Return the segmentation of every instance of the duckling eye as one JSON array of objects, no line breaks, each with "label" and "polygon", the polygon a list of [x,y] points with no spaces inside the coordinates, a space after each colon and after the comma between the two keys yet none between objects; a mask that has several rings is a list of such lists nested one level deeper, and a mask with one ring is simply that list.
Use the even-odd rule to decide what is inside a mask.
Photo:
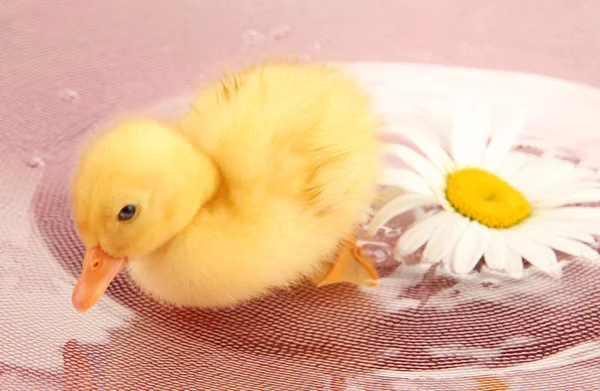
[{"label": "duckling eye", "polygon": [[121,221],[127,221],[133,218],[136,212],[136,208],[135,205],[127,205],[121,209],[118,215],[118,219]]}]

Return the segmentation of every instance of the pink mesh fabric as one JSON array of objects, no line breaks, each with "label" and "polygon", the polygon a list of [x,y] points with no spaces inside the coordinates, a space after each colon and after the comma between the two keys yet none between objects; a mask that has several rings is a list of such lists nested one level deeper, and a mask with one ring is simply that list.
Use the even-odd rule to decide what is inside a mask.
[{"label": "pink mesh fabric", "polygon": [[[367,292],[343,285],[317,289],[308,285],[225,311],[184,310],[161,307],[133,290],[125,275],[116,280],[98,305],[82,316],[71,308],[70,295],[81,266],[82,248],[70,220],[69,179],[80,145],[98,128],[118,114],[140,106],[152,111],[175,112],[172,103],[157,106],[150,103],[180,96],[221,64],[267,52],[301,52],[311,57],[350,60],[405,60],[526,70],[599,84],[596,68],[597,9],[592,2],[549,1],[541,8],[537,1],[375,2],[301,2],[181,1],[174,3],[151,1],[54,2],[5,0],[0,9],[0,315],[0,390],[276,390],[461,391],[486,390],[561,391],[600,390],[599,265],[568,259],[560,281],[529,271],[521,282],[486,274],[460,280],[437,269],[418,268],[413,257],[400,262],[391,256],[391,248],[409,217],[395,220],[367,246],[385,277],[379,290]],[[526,104],[535,118],[528,129],[531,142],[600,167],[596,151],[599,98],[597,91],[550,81],[475,71],[452,71],[395,65],[358,64],[354,67],[392,122],[404,118],[393,109],[409,102],[421,107],[450,100],[442,92],[480,89],[506,103]]]}]

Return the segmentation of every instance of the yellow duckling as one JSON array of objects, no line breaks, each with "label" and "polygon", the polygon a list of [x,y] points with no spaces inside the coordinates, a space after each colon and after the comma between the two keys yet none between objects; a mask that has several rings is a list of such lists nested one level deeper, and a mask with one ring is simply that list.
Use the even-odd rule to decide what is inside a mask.
[{"label": "yellow duckling", "polygon": [[372,262],[357,245],[354,233],[374,196],[380,169],[378,131],[380,120],[372,110],[368,97],[341,71],[323,66],[281,62],[255,66],[211,84],[200,93],[189,112],[173,124],[138,118],[123,122],[94,141],[82,156],[73,184],[74,217],[78,231],[87,248],[81,274],[71,298],[77,311],[85,311],[99,299],[115,276],[125,268],[139,288],[156,299],[176,306],[225,307],[264,295],[274,288],[286,288],[306,278],[323,285],[344,281],[372,286],[377,284],[378,276]]}]

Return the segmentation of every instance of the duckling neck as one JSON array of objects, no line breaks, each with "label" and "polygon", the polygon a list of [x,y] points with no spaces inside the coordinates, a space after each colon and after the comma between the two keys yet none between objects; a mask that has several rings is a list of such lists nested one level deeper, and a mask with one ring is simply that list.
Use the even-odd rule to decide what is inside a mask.
[{"label": "duckling neck", "polygon": [[199,151],[198,156],[197,171],[194,178],[192,178],[192,182],[196,184],[196,188],[199,192],[198,196],[200,203],[200,208],[213,199],[221,186],[221,177],[218,169],[216,165],[209,156]]},{"label": "duckling neck", "polygon": [[164,228],[169,231],[171,237],[178,234],[194,221],[197,216],[215,197],[221,185],[221,178],[217,167],[211,157],[187,144],[183,144],[176,152],[174,160],[166,163],[172,165],[169,169],[173,172],[169,176],[169,187],[173,190],[168,193],[169,200],[165,202],[166,206]]}]

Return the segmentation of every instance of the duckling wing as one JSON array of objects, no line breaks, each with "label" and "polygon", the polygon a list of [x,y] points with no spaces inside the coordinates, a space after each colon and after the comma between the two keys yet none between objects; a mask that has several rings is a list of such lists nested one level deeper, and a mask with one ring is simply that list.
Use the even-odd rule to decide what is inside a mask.
[{"label": "duckling wing", "polygon": [[238,192],[239,197],[252,195],[268,197],[281,196],[298,200],[319,212],[358,203],[364,209],[364,200],[371,197],[378,166],[378,142],[376,138],[379,119],[373,112],[368,98],[351,79],[338,70],[321,66],[290,63],[272,63],[258,66],[228,76],[212,84],[200,94],[188,116],[184,120],[184,129],[197,144],[215,159],[232,192]]}]

